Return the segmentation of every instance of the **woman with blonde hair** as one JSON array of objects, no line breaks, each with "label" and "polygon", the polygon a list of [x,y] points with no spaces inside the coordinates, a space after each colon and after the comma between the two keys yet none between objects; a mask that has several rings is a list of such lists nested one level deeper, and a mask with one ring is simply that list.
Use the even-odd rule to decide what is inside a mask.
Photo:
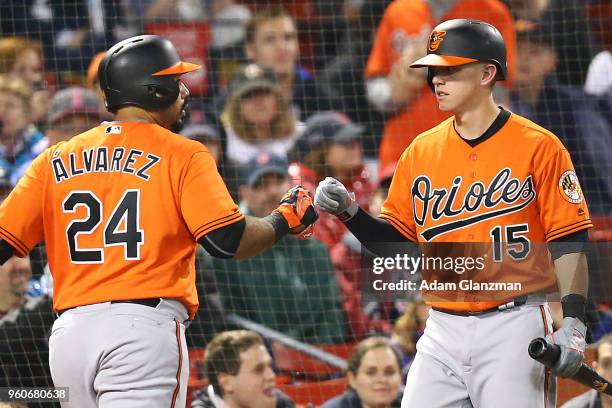
[{"label": "woman with blonde hair", "polygon": [[287,158],[287,151],[292,147],[300,132],[302,125],[296,122],[290,105],[282,93],[273,72],[256,64],[252,63],[239,67],[229,85],[229,96],[221,117],[227,136],[227,160],[235,164],[243,165],[263,151],[283,158]]},{"label": "woman with blonde hair", "polygon": [[36,123],[42,123],[46,117],[51,97],[47,89],[44,79],[44,63],[42,47],[40,42],[20,37],[5,37],[0,39],[0,74],[6,74],[18,77],[27,83],[32,90],[32,95],[30,99],[31,115],[31,119]]}]

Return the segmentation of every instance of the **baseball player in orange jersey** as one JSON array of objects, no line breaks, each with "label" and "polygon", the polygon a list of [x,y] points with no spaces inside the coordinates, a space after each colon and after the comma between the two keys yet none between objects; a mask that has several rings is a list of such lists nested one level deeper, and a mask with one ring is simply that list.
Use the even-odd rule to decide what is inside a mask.
[{"label": "baseball player in orange jersey", "polygon": [[188,358],[184,334],[185,325],[194,318],[198,305],[195,283],[194,253],[198,242],[213,256],[224,258],[247,258],[257,255],[288,232],[308,237],[317,216],[308,193],[299,186],[288,191],[277,209],[264,219],[243,216],[231,198],[216,168],[214,160],[203,145],[172,132],[183,120],[189,93],[179,75],[198,69],[198,65],[182,62],[172,44],[159,36],[144,35],[126,39],[108,50],[97,72],[108,110],[115,114],[116,122],[106,122],[69,140],[52,146],[37,158],[0,208],[0,264],[14,253],[23,258],[38,242],[45,241],[54,282],[54,307],[58,314],[50,338],[50,366],[55,386],[69,388],[69,407],[185,407],[188,373]]},{"label": "baseball player in orange jersey", "polygon": [[[428,79],[441,110],[451,112],[455,115],[418,136],[402,155],[395,172],[387,199],[377,220],[358,207],[345,187],[335,179],[327,178],[320,183],[315,194],[315,205],[321,210],[338,215],[364,245],[388,242],[446,243],[507,243],[503,261],[490,259],[474,278],[481,274],[491,282],[522,282],[521,288],[508,297],[502,289],[495,296],[472,302],[453,302],[453,297],[443,292],[436,301],[429,302],[432,307],[425,331],[417,345],[417,355],[409,372],[401,407],[522,407],[555,407],[556,383],[546,368],[527,355],[528,344],[533,338],[544,336],[561,347],[561,355],[552,373],[565,377],[573,375],[582,363],[585,346],[585,299],[587,292],[587,269],[584,248],[591,221],[569,154],[556,136],[532,122],[495,105],[491,94],[492,84],[506,76],[506,51],[503,39],[496,27],[480,21],[458,19],[444,22],[435,27],[428,42],[428,54],[414,63],[412,67],[428,67]],[[564,317],[562,327],[551,334],[551,318],[543,294],[556,285],[561,296]],[[517,272],[512,270],[520,261],[529,266]],[[540,251],[538,243],[548,243]]]}]

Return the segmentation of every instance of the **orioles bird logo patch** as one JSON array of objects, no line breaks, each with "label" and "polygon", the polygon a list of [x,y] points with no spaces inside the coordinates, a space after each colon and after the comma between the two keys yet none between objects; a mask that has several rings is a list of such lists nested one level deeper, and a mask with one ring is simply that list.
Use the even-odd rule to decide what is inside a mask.
[{"label": "orioles bird logo patch", "polygon": [[434,51],[438,49],[443,39],[446,34],[446,31],[434,31],[431,35],[428,46],[429,51]]},{"label": "orioles bird logo patch", "polygon": [[578,204],[583,201],[583,194],[575,172],[572,170],[568,170],[561,175],[559,182],[559,189],[562,195],[565,199],[571,203]]}]

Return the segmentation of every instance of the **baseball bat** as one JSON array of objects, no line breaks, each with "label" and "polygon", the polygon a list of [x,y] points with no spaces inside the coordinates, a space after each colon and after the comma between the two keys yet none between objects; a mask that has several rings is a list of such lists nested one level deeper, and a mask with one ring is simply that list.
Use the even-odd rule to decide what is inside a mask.
[{"label": "baseball bat", "polygon": [[[557,361],[560,355],[560,346],[548,343],[544,338],[538,338],[531,341],[528,348],[529,355],[534,359],[549,368],[553,367]],[[577,373],[571,378],[578,382],[605,394],[612,395],[612,387],[610,387],[610,383],[585,363],[582,363],[582,365]]]}]

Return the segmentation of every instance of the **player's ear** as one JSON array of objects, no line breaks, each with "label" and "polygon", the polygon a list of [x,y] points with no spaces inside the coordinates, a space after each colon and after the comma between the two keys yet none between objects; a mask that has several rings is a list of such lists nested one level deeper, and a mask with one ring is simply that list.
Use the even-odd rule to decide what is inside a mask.
[{"label": "player's ear", "polygon": [[494,81],[497,75],[497,67],[493,64],[484,64],[482,68],[481,81],[482,85],[487,85]]}]

